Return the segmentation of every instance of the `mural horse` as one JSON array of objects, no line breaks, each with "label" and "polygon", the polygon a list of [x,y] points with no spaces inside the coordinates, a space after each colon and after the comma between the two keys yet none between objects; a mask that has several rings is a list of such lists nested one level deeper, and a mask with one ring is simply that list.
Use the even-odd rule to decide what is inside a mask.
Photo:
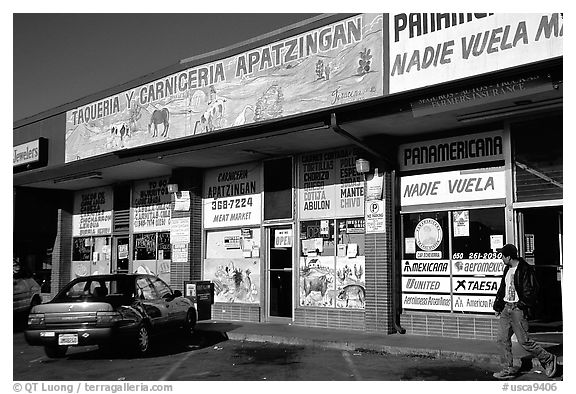
[{"label": "mural horse", "polygon": [[152,137],[156,137],[158,134],[158,125],[163,123],[164,129],[161,135],[162,137],[166,137],[168,135],[169,123],[169,111],[166,107],[161,110],[154,110],[151,117],[148,128],[150,134],[152,125],[154,126],[154,131]]}]

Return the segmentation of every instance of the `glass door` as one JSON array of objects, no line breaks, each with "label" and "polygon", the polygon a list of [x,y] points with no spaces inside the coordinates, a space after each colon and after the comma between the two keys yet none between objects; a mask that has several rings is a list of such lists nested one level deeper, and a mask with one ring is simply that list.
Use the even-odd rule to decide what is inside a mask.
[{"label": "glass door", "polygon": [[293,262],[293,229],[291,225],[275,226],[268,229],[267,277],[268,303],[268,316],[271,320],[276,319],[292,319],[293,307],[293,276],[292,272]]},{"label": "glass door", "polygon": [[129,248],[130,244],[128,236],[119,236],[114,238],[114,243],[113,266],[113,272],[118,273],[129,273],[129,255],[130,257]]},{"label": "glass door", "polygon": [[562,207],[542,207],[540,208],[532,208],[519,211],[520,235],[521,247],[520,252],[525,258],[528,263],[533,265],[540,285],[539,302],[536,308],[535,320],[547,323],[547,327],[553,329],[562,325],[563,316],[562,309],[562,274],[563,266],[562,243],[563,239],[562,222]]}]

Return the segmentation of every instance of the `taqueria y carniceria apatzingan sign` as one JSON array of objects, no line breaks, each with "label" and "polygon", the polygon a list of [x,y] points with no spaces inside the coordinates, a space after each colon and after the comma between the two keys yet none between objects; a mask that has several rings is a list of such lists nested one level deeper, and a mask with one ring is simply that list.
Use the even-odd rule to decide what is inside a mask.
[{"label": "taqueria y carniceria apatzingan sign", "polygon": [[66,162],[72,161],[115,151],[224,129],[383,96],[383,14],[361,14],[310,31],[214,62],[197,66],[66,112]]}]

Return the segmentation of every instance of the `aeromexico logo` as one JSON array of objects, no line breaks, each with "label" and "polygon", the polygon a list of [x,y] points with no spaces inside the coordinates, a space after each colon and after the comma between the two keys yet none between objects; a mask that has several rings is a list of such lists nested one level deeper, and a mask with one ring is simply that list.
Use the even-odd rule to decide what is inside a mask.
[{"label": "aeromexico logo", "polygon": [[426,218],[419,222],[416,227],[414,235],[417,244],[422,250],[427,251],[432,251],[438,248],[438,247],[442,241],[443,236],[443,232],[441,227],[439,223],[435,220],[430,218]]}]

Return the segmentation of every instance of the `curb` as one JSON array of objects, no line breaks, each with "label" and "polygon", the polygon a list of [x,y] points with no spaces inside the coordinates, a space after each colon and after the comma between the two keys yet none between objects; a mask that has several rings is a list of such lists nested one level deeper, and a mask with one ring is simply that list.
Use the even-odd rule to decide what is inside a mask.
[{"label": "curb", "polygon": [[394,355],[443,359],[480,362],[491,364],[500,364],[500,355],[485,353],[475,353],[455,351],[449,351],[437,349],[402,347],[362,342],[344,342],[293,337],[286,337],[269,335],[244,334],[229,332],[227,334],[229,340],[279,344],[307,346],[340,350],[378,352]]}]

